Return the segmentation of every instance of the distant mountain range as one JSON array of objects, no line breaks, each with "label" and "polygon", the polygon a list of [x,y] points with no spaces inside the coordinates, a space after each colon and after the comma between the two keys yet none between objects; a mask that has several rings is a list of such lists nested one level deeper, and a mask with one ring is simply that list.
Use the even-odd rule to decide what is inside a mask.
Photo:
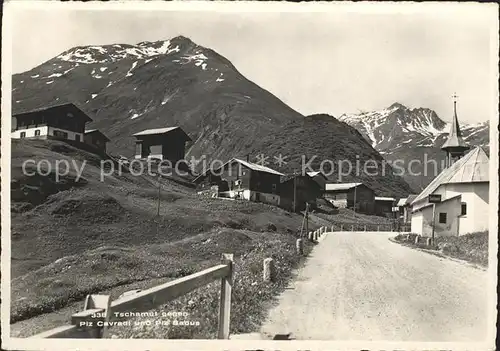
[{"label": "distant mountain range", "polygon": [[[355,171],[341,179],[332,174],[331,181],[365,181],[380,195],[404,196],[413,191],[402,177],[394,176],[390,167],[383,173],[382,168],[383,158],[356,129],[329,116],[322,115],[306,117],[294,110],[270,93],[241,75],[231,62],[214,51],[196,44],[186,37],[179,36],[166,41],[144,42],[134,45],[123,44],[76,47],[66,51],[29,71],[13,76],[12,104],[14,113],[66,102],[75,103],[94,120],[88,128],[98,128],[111,139],[108,149],[112,153],[132,157],[134,153],[134,133],[145,129],[180,125],[194,141],[188,145],[187,158],[206,156],[207,161],[218,159],[224,161],[234,157],[248,157],[255,162],[261,153],[268,157],[268,166],[286,172],[296,171],[300,166],[302,154],[308,159],[315,157],[311,164],[317,169],[325,159],[332,162],[347,161],[354,165],[358,161],[373,161],[371,165],[381,171],[375,176]],[[285,157],[285,163],[278,165],[272,161],[281,154]]]},{"label": "distant mountain range", "polygon": [[[337,118],[358,130],[373,147],[389,161],[403,160],[407,163],[411,160],[424,160],[424,154],[430,159],[440,162],[444,160],[444,154],[440,147],[444,142],[450,129],[450,123],[444,122],[433,110],[426,108],[420,108],[410,109],[399,103],[395,103],[387,108],[379,111],[365,112],[357,114],[344,114]],[[471,146],[483,146],[487,152],[489,148],[489,121],[476,124],[466,124],[462,122],[460,123],[463,139]],[[431,181],[435,175],[433,171],[429,174],[413,175],[407,174],[404,179],[416,190],[420,190]],[[412,168],[417,173],[421,170],[416,163]],[[458,117],[460,122],[460,111],[457,111]]]}]

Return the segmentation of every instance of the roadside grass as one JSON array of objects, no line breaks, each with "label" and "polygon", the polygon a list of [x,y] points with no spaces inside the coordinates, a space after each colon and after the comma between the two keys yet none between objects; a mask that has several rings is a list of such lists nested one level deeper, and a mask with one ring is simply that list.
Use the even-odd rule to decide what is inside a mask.
[{"label": "roadside grass", "polygon": [[408,246],[426,249],[441,253],[441,254],[462,260],[485,267],[488,267],[488,243],[489,231],[482,231],[459,236],[435,237],[435,245],[431,245],[429,246],[424,242],[425,238],[421,239],[418,244],[415,244],[415,239],[418,235],[414,233],[406,234],[400,234],[393,238],[394,240]]},{"label": "roadside grass", "polygon": [[[306,258],[295,255],[295,235],[272,232],[254,232],[242,230],[221,229],[205,233],[172,243],[134,247],[105,246],[77,255],[65,257],[13,281],[11,306],[11,323],[44,313],[50,312],[82,299],[88,294],[95,293],[134,282],[167,278],[173,279],[191,274],[219,263],[222,253],[235,253],[235,279],[233,293],[232,324],[232,332],[246,332],[255,329],[265,316],[267,303],[284,287],[291,275],[292,269]],[[136,328],[116,331],[122,337],[153,337],[164,338],[187,337],[185,333],[194,338],[213,338],[217,327],[218,296],[220,283],[216,282],[178,299],[160,309],[174,311],[187,311],[191,314],[190,319],[194,318],[202,323],[199,328],[188,327],[154,328],[144,326],[144,330]],[[272,284],[266,286],[262,281],[263,258],[272,257],[276,261],[277,280]],[[313,244],[306,242],[305,253],[310,252]]]},{"label": "roadside grass", "polygon": [[[12,201],[19,211],[12,213],[11,278],[11,323],[58,310],[82,299],[87,295],[139,282],[180,277],[218,263],[222,252],[233,253],[238,257],[256,257],[256,262],[266,255],[282,255],[277,264],[294,264],[293,252],[296,236],[301,227],[303,215],[288,212],[278,207],[245,201],[235,201],[197,197],[191,189],[162,178],[160,196],[160,217],[157,216],[158,183],[150,177],[114,174],[100,182],[100,157],[58,141],[31,140],[24,142],[13,142],[12,180],[14,184]],[[54,182],[53,175],[34,179],[21,173],[22,161],[28,158],[39,160],[46,159],[54,165],[57,160],[80,161],[89,160],[82,175],[85,180],[80,184],[74,181],[76,171],[71,171],[64,186]],[[256,282],[261,272],[261,263],[247,265],[247,259],[243,258],[239,269],[250,269]],[[310,218],[309,229],[313,230],[330,222],[320,218]],[[238,283],[249,292],[255,288],[246,286],[249,278]],[[281,267],[283,273],[291,267]],[[240,272],[243,278],[249,273]]]},{"label": "roadside grass", "polygon": [[[253,245],[252,249],[235,257],[234,266],[235,272],[233,284],[230,329],[230,333],[247,333],[257,331],[266,318],[268,305],[275,301],[276,296],[285,289],[294,269],[304,261],[314,245],[308,242],[304,245],[305,255],[301,257],[295,253],[295,237],[290,235],[274,233],[259,233],[243,231],[237,231],[242,235],[246,235]],[[158,317],[138,317],[132,318],[132,326],[118,326],[110,328],[110,334],[117,338],[202,339],[212,339],[217,337],[220,282],[217,281],[155,309],[158,313]],[[272,283],[264,283],[262,278],[263,268],[263,260],[269,257],[275,260],[276,278]],[[187,313],[186,317],[171,317],[167,315],[162,316],[161,312]],[[198,322],[200,325],[175,325],[176,322]]]},{"label": "roadside grass", "polygon": [[367,230],[377,230],[377,225],[384,226],[390,226],[392,222],[390,218],[364,214],[360,213],[356,213],[349,209],[343,208],[339,208],[337,214],[314,213],[314,215],[321,218],[331,222],[334,226],[336,230],[340,230],[340,224],[345,224],[357,226],[359,230],[363,230],[364,227],[360,229],[359,228],[360,225],[367,225]]}]

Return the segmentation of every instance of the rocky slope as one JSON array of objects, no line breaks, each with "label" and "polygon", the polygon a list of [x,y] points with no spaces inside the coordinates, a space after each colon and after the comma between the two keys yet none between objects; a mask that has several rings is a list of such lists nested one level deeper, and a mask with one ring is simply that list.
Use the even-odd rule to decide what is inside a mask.
[{"label": "rocky slope", "polygon": [[[167,41],[143,42],[136,45],[121,44],[98,46],[75,47],[27,72],[13,76],[13,105],[14,113],[65,102],[74,102],[94,120],[89,127],[99,128],[112,140],[108,148],[111,153],[132,157],[134,150],[134,140],[132,134],[145,129],[177,125],[183,128],[194,141],[188,145],[187,158],[205,156],[208,161],[215,159],[226,160],[232,157],[250,155],[253,162],[258,153],[267,152],[265,140],[278,140],[280,147],[279,152],[290,157],[297,157],[301,151],[294,146],[314,140],[318,129],[314,122],[302,124],[304,117],[286,105],[272,94],[242,76],[230,61],[210,49],[197,45],[187,38],[180,36]],[[361,142],[356,141],[354,146],[352,137],[353,129],[347,124],[325,124],[327,134],[335,135],[335,150],[332,139],[318,139],[314,150],[318,159],[327,159],[340,151],[351,156],[350,161],[355,163],[354,154],[371,155],[378,160],[379,154],[356,132]],[[398,195],[409,192],[409,187],[402,178],[394,177],[390,183],[382,176],[376,176],[374,180],[381,193]],[[303,129],[291,137],[283,126],[295,124]]]},{"label": "rocky slope", "polygon": [[[408,167],[409,161],[414,160],[420,161],[431,160],[436,160],[440,168],[445,155],[440,148],[446,139],[446,136],[450,129],[450,123],[442,120],[433,110],[426,108],[420,108],[410,109],[400,103],[394,103],[389,107],[380,111],[364,112],[357,114],[343,114],[338,119],[357,129],[372,146],[389,161],[394,162],[398,160]],[[471,146],[482,146],[488,149],[489,145],[489,121],[476,124],[469,124],[461,123],[461,129],[464,140]],[[413,163],[412,170],[414,174],[407,172],[404,178],[415,190],[419,190],[426,186],[435,175],[434,168],[427,170],[418,163]],[[460,114],[458,110],[458,117],[460,123]]]}]

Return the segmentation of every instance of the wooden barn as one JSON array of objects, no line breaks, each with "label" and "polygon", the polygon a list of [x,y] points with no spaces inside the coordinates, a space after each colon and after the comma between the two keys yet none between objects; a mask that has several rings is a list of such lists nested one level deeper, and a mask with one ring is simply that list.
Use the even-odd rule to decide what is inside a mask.
[{"label": "wooden barn", "polygon": [[75,105],[71,103],[64,103],[66,104],[55,105],[25,112],[19,113],[12,116],[12,128],[11,137],[14,139],[32,138],[49,139],[57,139],[70,140],[78,142],[83,142],[84,138],[85,124],[93,120]]},{"label": "wooden barn", "polygon": [[110,140],[109,138],[105,136],[102,132],[97,129],[92,129],[90,130],[85,130],[84,137],[84,142],[89,145],[102,152],[106,153],[106,145]]},{"label": "wooden barn", "polygon": [[323,192],[325,191],[325,187],[328,180],[327,176],[322,172],[320,171],[315,171],[311,172],[306,172],[306,174],[310,177],[319,185]]},{"label": "wooden barn", "polygon": [[184,160],[185,154],[185,144],[192,139],[179,127],[168,127],[164,128],[150,129],[133,134],[136,138],[136,146],[135,159],[146,159],[169,160],[174,166],[177,161]]},{"label": "wooden barn", "polygon": [[206,194],[212,197],[222,197],[234,199],[242,199],[251,201],[268,203],[279,206],[280,200],[278,189],[280,182],[280,178],[283,174],[270,168],[236,158],[233,158],[217,169],[208,170],[201,175],[194,179],[199,194]]},{"label": "wooden barn", "polygon": [[280,207],[290,210],[301,211],[306,208],[306,203],[309,203],[310,209],[315,209],[316,205],[317,199],[322,197],[323,191],[322,187],[309,175],[295,174],[282,177],[279,190],[280,198]]},{"label": "wooden barn", "polygon": [[375,214],[379,216],[389,217],[391,218],[395,216],[393,209],[393,207],[396,207],[396,199],[392,197],[375,197]]},{"label": "wooden barn", "polygon": [[358,212],[369,214],[374,213],[375,197],[374,191],[363,183],[327,183],[325,186],[325,193],[324,197],[334,205],[337,207],[354,209]]}]

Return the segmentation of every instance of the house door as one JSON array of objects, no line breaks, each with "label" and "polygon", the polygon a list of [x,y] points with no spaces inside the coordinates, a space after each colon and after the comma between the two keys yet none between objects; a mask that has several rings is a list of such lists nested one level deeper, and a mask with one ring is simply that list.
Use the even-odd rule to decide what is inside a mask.
[{"label": "house door", "polygon": [[260,202],[261,201],[260,197],[260,193],[258,192],[256,192],[255,195],[255,200],[256,202]]}]

